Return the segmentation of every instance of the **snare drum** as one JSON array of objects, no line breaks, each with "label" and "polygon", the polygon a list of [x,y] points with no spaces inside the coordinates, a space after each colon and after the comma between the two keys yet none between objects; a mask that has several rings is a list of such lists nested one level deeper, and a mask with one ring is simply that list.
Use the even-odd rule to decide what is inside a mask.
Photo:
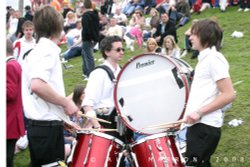
[{"label": "snare drum", "polygon": [[163,132],[166,129],[147,129],[147,127],[154,125],[176,122],[177,120],[181,119],[184,113],[186,103],[188,98],[189,88],[189,82],[186,74],[188,70],[182,62],[175,59],[156,54],[144,54],[135,57],[125,64],[122,69],[117,78],[117,81],[115,86],[114,97],[115,105],[118,113],[128,127],[134,131],[144,134],[154,134]]},{"label": "snare drum", "polygon": [[164,133],[160,133],[160,134],[153,135],[145,137],[130,145],[135,162],[137,166],[142,167],[183,167],[183,159],[177,147],[176,148],[175,140],[173,135]]},{"label": "snare drum", "polygon": [[121,152],[124,145],[124,143],[118,139],[112,136],[102,133],[98,132],[86,131],[81,131],[77,136],[77,142],[76,146],[74,150],[73,157],[71,164],[71,167],[102,167],[106,166],[111,167],[115,167],[120,161],[119,153]]}]

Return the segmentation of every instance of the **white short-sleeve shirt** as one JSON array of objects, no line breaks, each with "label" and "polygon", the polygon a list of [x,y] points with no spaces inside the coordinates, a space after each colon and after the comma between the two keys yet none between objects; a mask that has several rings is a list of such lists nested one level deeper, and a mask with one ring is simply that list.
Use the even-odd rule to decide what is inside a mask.
[{"label": "white short-sleeve shirt", "polygon": [[23,35],[23,37],[17,40],[13,43],[14,48],[14,52],[13,55],[17,61],[18,61],[21,66],[22,66],[23,62],[23,55],[28,51],[31,49],[33,49],[36,43],[35,39],[33,37],[29,42]]},{"label": "white short-sleeve shirt", "polygon": [[46,38],[41,38],[38,43],[25,59],[23,66],[22,98],[23,98],[24,111],[27,118],[37,120],[62,120],[63,118],[67,118],[62,107],[45,101],[39,97],[35,93],[31,93],[30,86],[31,79],[38,78],[44,81],[50,85],[59,95],[65,96],[65,92],[62,71],[61,64],[59,56],[61,50],[55,43],[50,40]]},{"label": "white short-sleeve shirt", "polygon": [[[191,90],[188,101],[185,114],[186,115],[198,110],[203,106],[213,101],[220,93],[217,86],[216,81],[221,79],[230,77],[229,72],[229,65],[227,61],[223,55],[217,51],[216,51],[215,47],[211,47],[213,48],[208,48],[202,51],[198,57],[198,63],[195,68],[195,72],[193,81],[191,86]],[[215,111],[203,116],[200,122],[214,127],[221,127],[223,123],[223,114],[220,108]]]}]

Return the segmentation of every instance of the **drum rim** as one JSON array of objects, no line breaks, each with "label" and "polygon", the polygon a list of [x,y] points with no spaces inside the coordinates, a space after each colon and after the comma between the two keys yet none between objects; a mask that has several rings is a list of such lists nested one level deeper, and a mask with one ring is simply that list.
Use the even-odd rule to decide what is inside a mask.
[{"label": "drum rim", "polygon": [[[140,132],[141,134],[150,135],[164,132],[164,130],[160,132],[150,133],[146,133],[139,131],[141,130],[135,129],[121,116],[122,115],[120,109],[119,104],[118,106],[117,91],[117,87],[122,74],[126,68],[130,63],[136,59],[137,59],[144,56],[160,56],[169,60],[178,70],[178,71],[182,71],[182,70],[179,64],[178,64],[170,57],[164,56],[163,54],[155,53],[143,53],[145,54],[140,54],[136,56],[131,57],[124,65],[118,75],[116,79],[116,82],[114,86],[114,90],[113,94],[114,102],[117,114],[120,115],[123,122],[128,128],[135,132]],[[183,81],[185,86],[184,85],[185,91],[185,100],[184,102],[185,104],[182,111],[180,116],[178,119],[178,120],[182,118],[184,115],[186,108],[186,104],[188,100],[189,89],[187,85],[188,85],[188,82],[186,78],[182,75],[180,75]]]},{"label": "drum rim", "polygon": [[166,132],[164,133],[160,133],[147,136],[142,138],[137,141],[136,141],[131,144],[130,145],[131,148],[139,144],[146,142],[146,141],[158,138],[169,136],[174,136],[177,134],[174,132]]},{"label": "drum rim", "polygon": [[103,132],[98,132],[87,130],[80,130],[82,131],[77,131],[77,134],[86,134],[90,135],[92,134],[96,136],[100,137],[114,141],[122,146],[124,145],[124,142],[123,142],[119,139],[115,137],[108,134],[102,133]]}]

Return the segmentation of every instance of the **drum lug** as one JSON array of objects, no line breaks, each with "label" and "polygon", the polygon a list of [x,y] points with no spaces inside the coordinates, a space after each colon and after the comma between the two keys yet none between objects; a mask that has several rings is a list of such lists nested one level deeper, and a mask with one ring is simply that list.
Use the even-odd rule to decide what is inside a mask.
[{"label": "drum lug", "polygon": [[112,149],[112,145],[110,143],[109,149],[108,149],[106,158],[105,163],[105,167],[108,167],[109,157],[110,159],[110,153]]},{"label": "drum lug", "polygon": [[165,151],[163,151],[163,149],[161,145],[161,142],[159,138],[158,137],[155,141],[156,146],[159,151],[160,159],[163,163],[164,166],[166,167],[170,166],[168,164],[168,162]]},{"label": "drum lug", "polygon": [[159,151],[162,151],[163,149],[161,145],[161,143],[159,139],[157,138],[155,141],[156,146]]},{"label": "drum lug", "polygon": [[76,148],[77,142],[78,141],[74,139],[72,143],[72,149],[70,154],[68,158],[67,159],[67,164],[70,164],[72,161],[74,153]]},{"label": "drum lug", "polygon": [[167,144],[169,148],[169,151],[171,155],[173,163],[176,165],[177,165],[177,162],[174,156],[172,149],[171,143],[169,139],[167,139]]},{"label": "drum lug", "polygon": [[154,164],[155,167],[157,167],[156,159],[155,158],[153,153],[152,146],[149,144],[148,143],[148,148],[150,152],[150,154],[153,160]]},{"label": "drum lug", "polygon": [[92,146],[92,136],[93,138],[92,134],[90,140],[88,144],[88,148],[85,159],[84,160],[84,165],[86,165],[88,161],[89,154]]}]

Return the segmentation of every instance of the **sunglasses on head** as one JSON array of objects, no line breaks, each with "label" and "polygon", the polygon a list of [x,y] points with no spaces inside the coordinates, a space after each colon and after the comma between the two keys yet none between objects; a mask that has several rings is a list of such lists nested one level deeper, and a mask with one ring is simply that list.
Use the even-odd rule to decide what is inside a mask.
[{"label": "sunglasses on head", "polygon": [[116,49],[112,49],[115,50],[117,52],[123,51],[124,53],[125,49],[123,48],[118,48]]}]

